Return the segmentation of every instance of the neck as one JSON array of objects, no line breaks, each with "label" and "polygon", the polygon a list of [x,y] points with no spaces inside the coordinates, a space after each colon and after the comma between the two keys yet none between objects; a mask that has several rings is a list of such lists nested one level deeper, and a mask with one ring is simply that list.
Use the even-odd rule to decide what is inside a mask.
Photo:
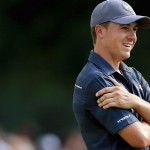
[{"label": "neck", "polygon": [[104,52],[102,51],[104,50],[98,50],[94,49],[95,54],[96,53],[108,62],[116,71],[120,73],[119,67],[120,65],[120,63],[122,61],[114,59],[108,55]]}]

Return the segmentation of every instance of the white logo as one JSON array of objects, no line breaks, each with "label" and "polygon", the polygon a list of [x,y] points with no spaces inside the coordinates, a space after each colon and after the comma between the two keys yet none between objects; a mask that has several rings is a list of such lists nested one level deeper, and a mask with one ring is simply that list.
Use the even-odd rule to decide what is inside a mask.
[{"label": "white logo", "polygon": [[123,1],[123,5],[124,9],[127,9],[125,10],[129,11],[134,14],[134,12],[131,6],[127,3]]},{"label": "white logo", "polygon": [[78,89],[82,89],[82,87],[76,84],[75,83],[75,87],[80,88]]},{"label": "white logo", "polygon": [[139,90],[143,91],[143,89],[141,85],[137,85],[136,88],[141,89]]},{"label": "white logo", "polygon": [[126,119],[128,119],[130,117],[130,113],[129,115],[125,116],[117,121],[117,123],[120,123]]}]

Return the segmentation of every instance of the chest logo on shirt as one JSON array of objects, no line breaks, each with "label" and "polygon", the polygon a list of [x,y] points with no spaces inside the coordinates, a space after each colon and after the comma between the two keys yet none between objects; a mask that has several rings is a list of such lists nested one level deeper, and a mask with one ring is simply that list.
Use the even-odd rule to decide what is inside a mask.
[{"label": "chest logo on shirt", "polygon": [[141,85],[136,85],[136,88],[141,90],[142,92],[143,90],[143,89]]}]

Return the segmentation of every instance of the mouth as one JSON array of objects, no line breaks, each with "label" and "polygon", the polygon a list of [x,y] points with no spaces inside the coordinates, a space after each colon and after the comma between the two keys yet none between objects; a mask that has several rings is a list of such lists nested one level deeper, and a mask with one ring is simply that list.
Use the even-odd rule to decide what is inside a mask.
[{"label": "mouth", "polygon": [[133,46],[133,44],[129,43],[124,43],[123,46],[125,46],[127,48],[132,48]]}]

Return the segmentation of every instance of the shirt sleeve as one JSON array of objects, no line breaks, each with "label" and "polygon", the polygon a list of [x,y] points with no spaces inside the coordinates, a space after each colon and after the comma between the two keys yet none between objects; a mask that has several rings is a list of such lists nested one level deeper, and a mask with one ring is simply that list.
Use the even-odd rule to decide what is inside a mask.
[{"label": "shirt sleeve", "polygon": [[130,109],[122,109],[114,107],[108,109],[104,109],[98,106],[97,102],[97,98],[95,95],[96,92],[101,89],[107,86],[113,86],[113,84],[109,77],[102,76],[100,77],[92,79],[88,85],[87,90],[87,92],[86,90],[88,96],[87,99],[86,107],[87,109],[98,122],[99,123],[107,130],[112,134],[114,134],[118,132],[121,129],[139,120],[134,116],[134,115]]}]

